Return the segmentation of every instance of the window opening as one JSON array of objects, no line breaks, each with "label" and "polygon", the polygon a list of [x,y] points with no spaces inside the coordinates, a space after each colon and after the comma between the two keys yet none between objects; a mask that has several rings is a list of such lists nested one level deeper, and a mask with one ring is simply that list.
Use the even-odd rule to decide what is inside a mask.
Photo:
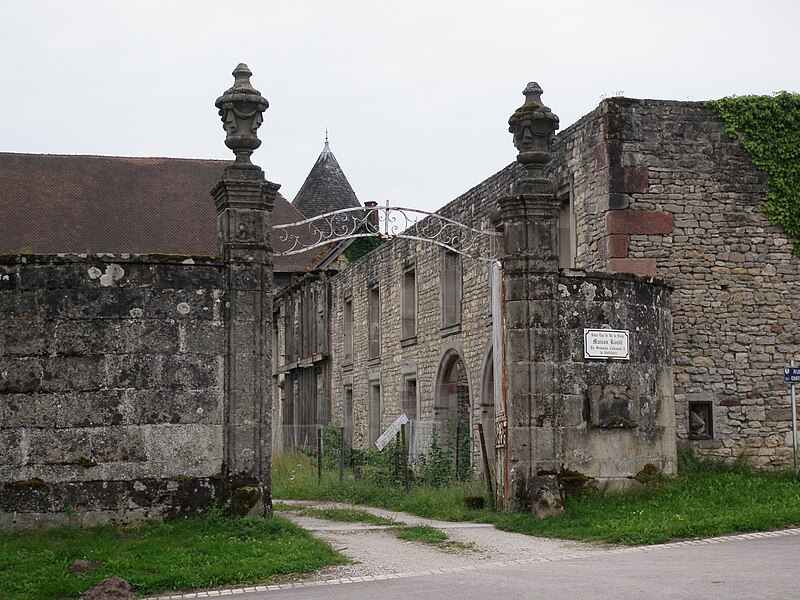
[{"label": "window opening", "polygon": [[418,420],[419,416],[419,408],[416,373],[403,376],[401,395],[401,410],[412,421]]},{"label": "window opening", "polygon": [[713,439],[713,410],[711,401],[689,402],[689,439]]},{"label": "window opening", "polygon": [[381,352],[381,340],[380,319],[381,315],[380,308],[380,296],[379,289],[376,285],[369,290],[368,307],[368,358],[376,358],[380,356]]},{"label": "window opening", "polygon": [[401,297],[401,339],[406,340],[413,338],[416,334],[417,322],[416,324],[417,306],[417,299],[416,278],[415,269],[408,269],[403,273]]},{"label": "window opening", "polygon": [[442,261],[441,288],[441,323],[443,328],[449,328],[460,324],[461,318],[462,285],[461,258],[456,252],[444,251]]},{"label": "window opening", "polygon": [[369,448],[372,448],[380,435],[381,415],[381,387],[380,382],[372,381],[369,386],[368,426],[368,434]]},{"label": "window opening", "polygon": [[352,299],[348,299],[344,302],[343,321],[344,347],[343,360],[344,364],[352,364],[353,360],[353,308]]}]

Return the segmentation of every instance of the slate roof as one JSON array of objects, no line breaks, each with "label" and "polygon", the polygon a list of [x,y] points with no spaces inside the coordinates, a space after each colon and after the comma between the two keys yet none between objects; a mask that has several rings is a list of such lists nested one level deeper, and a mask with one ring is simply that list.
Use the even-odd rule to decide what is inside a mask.
[{"label": "slate roof", "polygon": [[[0,153],[0,254],[18,252],[24,250],[40,253],[143,253],[219,255],[215,206],[210,191],[222,176],[228,161],[198,159],[109,157],[101,156]],[[275,272],[302,272],[313,267],[320,253],[315,252],[275,258]],[[293,222],[305,218],[278,193],[273,214],[274,224]],[[273,248],[281,250],[280,237],[273,232]]]},{"label": "slate roof", "polygon": [[348,208],[357,208],[361,206],[353,190],[330,148],[326,138],[324,148],[303,184],[291,204],[309,218],[331,211]]}]

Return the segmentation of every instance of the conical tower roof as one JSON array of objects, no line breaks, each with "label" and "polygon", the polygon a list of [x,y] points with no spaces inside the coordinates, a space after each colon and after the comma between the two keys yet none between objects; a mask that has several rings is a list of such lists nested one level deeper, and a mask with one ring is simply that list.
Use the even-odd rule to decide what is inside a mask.
[{"label": "conical tower roof", "polygon": [[324,213],[347,208],[357,208],[362,207],[330,148],[326,133],[325,144],[323,150],[291,204],[308,218],[314,217]]}]

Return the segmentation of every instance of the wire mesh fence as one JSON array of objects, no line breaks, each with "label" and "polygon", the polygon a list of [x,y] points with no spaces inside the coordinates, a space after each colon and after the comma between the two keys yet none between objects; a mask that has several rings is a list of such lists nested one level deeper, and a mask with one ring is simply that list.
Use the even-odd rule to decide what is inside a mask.
[{"label": "wire mesh fence", "polygon": [[281,441],[275,446],[282,452],[300,451],[316,461],[319,479],[325,473],[336,472],[341,480],[362,478],[389,483],[420,483],[439,485],[454,481],[467,479],[471,473],[470,458],[471,444],[469,439],[455,437],[450,429],[435,421],[412,420],[400,427],[395,437],[379,450],[373,442],[368,449],[352,443],[352,433],[335,422],[327,425],[286,426],[281,429]]}]

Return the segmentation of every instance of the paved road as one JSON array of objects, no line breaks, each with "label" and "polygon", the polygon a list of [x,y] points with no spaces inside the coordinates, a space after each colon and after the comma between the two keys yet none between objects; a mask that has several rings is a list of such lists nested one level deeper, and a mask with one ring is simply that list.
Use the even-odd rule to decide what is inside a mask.
[{"label": "paved road", "polygon": [[[779,532],[752,534],[637,548],[599,550],[591,555],[550,561],[528,559],[432,572],[407,573],[373,577],[363,581],[336,580],[278,586],[260,586],[252,591],[234,590],[234,596],[243,600],[338,600],[375,599],[385,600],[434,599],[455,599],[472,600],[494,598],[505,600],[541,598],[549,600],[574,599],[682,599],[768,600],[800,597],[800,580],[797,576],[797,567],[800,563],[800,529]],[[231,594],[231,590],[207,593],[212,596]]]}]

